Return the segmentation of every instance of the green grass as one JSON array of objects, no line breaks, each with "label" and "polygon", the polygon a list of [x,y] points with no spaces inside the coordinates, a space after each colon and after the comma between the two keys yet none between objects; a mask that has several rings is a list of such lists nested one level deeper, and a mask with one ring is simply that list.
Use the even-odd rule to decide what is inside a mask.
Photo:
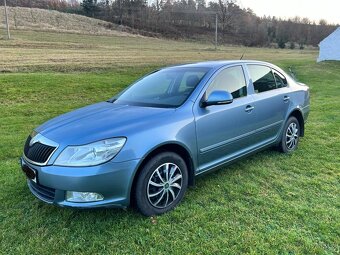
[{"label": "green grass", "polygon": [[[18,162],[25,139],[33,128],[52,117],[79,107],[107,99],[136,78],[155,67],[173,63],[222,58],[234,58],[245,49],[234,47],[223,47],[217,52],[210,50],[208,45],[143,38],[137,43],[134,38],[99,37],[79,35],[13,31],[15,40],[8,42],[0,41],[0,58],[9,60],[9,65],[1,60],[0,69],[13,72],[0,75],[0,254],[233,254],[340,254],[340,62],[315,64],[316,52],[310,51],[305,52],[269,49],[247,49],[246,58],[262,59],[271,61],[285,68],[293,66],[300,80],[311,87],[311,111],[305,134],[296,152],[287,156],[272,150],[264,151],[230,166],[197,179],[196,186],[189,189],[183,202],[173,211],[164,215],[152,218],[143,217],[131,209],[72,210],[44,204],[30,194]],[[121,54],[132,62],[117,58],[110,58]],[[91,45],[95,54],[86,55]],[[85,46],[71,48],[72,44]],[[21,56],[23,61],[13,61]],[[64,58],[65,62],[53,61]]]}]

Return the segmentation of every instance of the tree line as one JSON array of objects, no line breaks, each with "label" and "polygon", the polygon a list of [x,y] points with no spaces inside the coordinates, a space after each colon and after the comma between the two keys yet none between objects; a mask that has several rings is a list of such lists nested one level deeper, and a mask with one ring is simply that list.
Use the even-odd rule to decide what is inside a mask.
[{"label": "tree line", "polygon": [[317,46],[320,41],[335,30],[337,26],[332,24],[328,24],[324,19],[317,22],[304,18],[296,17],[287,20],[269,16],[259,17],[249,8],[245,9],[240,7],[235,0],[220,0],[207,2],[203,0],[153,0],[152,4],[144,0],[84,0],[80,1],[74,0],[8,0],[8,5],[13,6],[32,7],[58,10],[64,12],[76,13],[130,27],[155,36],[159,35],[170,38],[209,41],[214,40],[216,14],[218,27],[218,42],[225,44],[236,44],[248,46],[258,46],[262,47],[275,46],[282,48],[289,47],[293,49],[297,47],[302,49],[307,45]]}]

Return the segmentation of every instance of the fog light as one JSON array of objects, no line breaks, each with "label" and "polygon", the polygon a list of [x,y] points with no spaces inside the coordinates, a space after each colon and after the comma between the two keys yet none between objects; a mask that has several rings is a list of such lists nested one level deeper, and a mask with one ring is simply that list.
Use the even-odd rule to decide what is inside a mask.
[{"label": "fog light", "polygon": [[101,194],[90,192],[83,192],[67,191],[66,196],[66,200],[70,202],[91,202],[100,201],[104,199],[104,198]]}]

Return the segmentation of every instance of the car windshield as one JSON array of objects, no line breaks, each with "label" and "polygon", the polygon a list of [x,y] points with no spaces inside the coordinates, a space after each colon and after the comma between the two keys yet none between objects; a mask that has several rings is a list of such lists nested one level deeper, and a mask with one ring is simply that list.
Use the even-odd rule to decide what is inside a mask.
[{"label": "car windshield", "polygon": [[198,84],[210,69],[209,68],[193,67],[188,68],[182,67],[174,67],[157,71],[140,79],[118,95],[112,99],[112,102],[120,104],[124,104],[153,107],[177,107],[183,104]]}]

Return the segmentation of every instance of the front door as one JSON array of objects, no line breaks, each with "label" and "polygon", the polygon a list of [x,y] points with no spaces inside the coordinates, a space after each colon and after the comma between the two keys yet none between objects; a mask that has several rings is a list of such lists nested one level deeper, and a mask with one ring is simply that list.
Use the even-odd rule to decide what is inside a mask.
[{"label": "front door", "polygon": [[206,91],[204,97],[208,98],[209,94],[216,90],[225,90],[232,94],[234,99],[232,103],[225,105],[216,105],[205,107],[195,104],[194,109],[194,113],[196,124],[196,128],[198,151],[199,172],[218,166],[231,159],[235,158],[244,152],[253,144],[252,139],[253,124],[254,119],[253,114],[253,104],[252,97],[247,92],[247,83],[244,74],[243,66],[239,65],[226,68],[218,72],[213,78]]}]

